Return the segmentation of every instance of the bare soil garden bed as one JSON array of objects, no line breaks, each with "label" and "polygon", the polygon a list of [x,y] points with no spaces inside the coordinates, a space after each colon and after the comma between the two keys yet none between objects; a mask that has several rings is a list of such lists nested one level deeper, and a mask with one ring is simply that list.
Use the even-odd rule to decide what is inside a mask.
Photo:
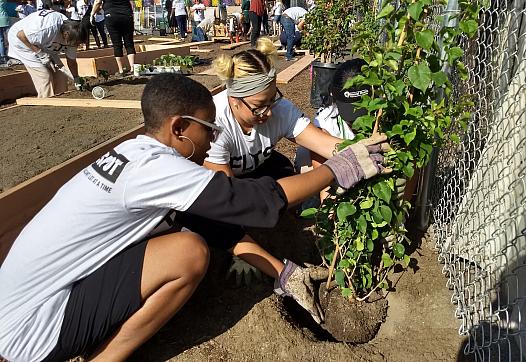
[{"label": "bare soil garden bed", "polygon": [[[394,288],[387,296],[388,307],[387,315],[376,336],[370,343],[352,345],[334,341],[330,334],[315,325],[295,303],[276,297],[272,291],[272,281],[265,278],[250,285],[237,287],[233,279],[225,279],[231,258],[223,251],[213,250],[209,272],[192,298],[174,318],[129,360],[134,361],[402,361],[462,361],[462,339],[457,335],[458,322],[453,315],[454,307],[450,303],[450,293],[433,249],[433,238],[413,235],[416,265],[409,271],[396,273]],[[7,189],[142,122],[140,110],[119,110],[104,108],[18,107],[0,111],[1,163],[0,192]],[[297,217],[287,212],[274,230],[250,230],[251,235],[279,258],[289,258],[298,263],[319,261],[311,223]],[[311,117],[315,114],[309,103],[310,86],[309,73],[306,69],[289,84],[279,86],[280,90]],[[130,83],[108,85],[110,95],[114,93],[116,99],[139,99],[144,83],[140,79]],[[291,158],[296,147],[286,140],[278,145],[279,150]],[[64,96],[78,98],[82,95],[73,92]]]}]

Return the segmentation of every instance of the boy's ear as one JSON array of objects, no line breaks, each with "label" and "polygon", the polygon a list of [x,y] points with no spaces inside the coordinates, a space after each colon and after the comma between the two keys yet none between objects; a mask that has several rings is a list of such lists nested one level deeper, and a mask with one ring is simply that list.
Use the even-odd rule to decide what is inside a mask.
[{"label": "boy's ear", "polygon": [[180,116],[172,116],[166,121],[169,122],[169,128],[172,134],[176,136],[180,136],[188,126],[189,122],[184,119]]}]

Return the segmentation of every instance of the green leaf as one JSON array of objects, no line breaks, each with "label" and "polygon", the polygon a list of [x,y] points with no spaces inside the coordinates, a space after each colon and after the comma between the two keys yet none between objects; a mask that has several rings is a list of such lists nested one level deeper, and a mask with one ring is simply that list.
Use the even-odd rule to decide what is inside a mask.
[{"label": "green leaf", "polygon": [[301,212],[300,216],[304,218],[314,218],[316,214],[317,210],[318,212],[317,208],[307,208],[309,209],[305,209]]},{"label": "green leaf", "polygon": [[448,61],[451,66],[455,60],[460,58],[463,56],[464,52],[460,47],[451,47],[447,53],[448,55]]},{"label": "green leaf", "polygon": [[392,13],[394,10],[395,9],[393,5],[387,2],[386,1],[386,5],[385,5],[377,16],[377,19],[380,19],[385,17]]},{"label": "green leaf", "polygon": [[356,250],[358,251],[362,251],[364,250],[364,246],[363,242],[359,239],[357,239],[356,242]]},{"label": "green leaf", "polygon": [[434,36],[435,36],[434,32],[428,29],[425,30],[420,32],[418,32],[414,35],[419,46],[426,50],[430,50],[432,46],[434,41]]},{"label": "green leaf", "polygon": [[416,128],[413,128],[411,131],[405,134],[404,134],[403,138],[406,145],[409,145],[414,138],[415,138],[416,134]]},{"label": "green leaf", "polygon": [[420,2],[414,2],[416,3],[412,3],[408,8],[408,12],[411,18],[416,21],[419,20],[421,14],[423,9],[423,4]]},{"label": "green leaf", "polygon": [[352,296],[352,290],[349,288],[341,288],[342,296],[348,298]]},{"label": "green leaf", "polygon": [[361,209],[368,209],[372,207],[374,202],[374,200],[373,199],[368,197],[369,198],[367,198],[361,202],[360,203],[359,205]]},{"label": "green leaf", "polygon": [[419,89],[424,92],[429,86],[431,82],[431,71],[427,64],[423,63],[419,63],[419,64],[411,66],[408,71],[408,75],[411,83],[415,88]]},{"label": "green leaf", "polygon": [[456,134],[452,134],[451,133],[450,138],[454,143],[458,144],[460,143],[460,139],[458,135]]},{"label": "green leaf", "polygon": [[343,286],[345,283],[345,276],[343,271],[341,270],[336,270],[335,273],[335,279],[337,283],[339,286]]},{"label": "green leaf", "polygon": [[357,229],[363,234],[365,234],[367,229],[367,222],[365,219],[364,215],[362,215],[357,219],[356,224],[357,222]]},{"label": "green leaf", "polygon": [[375,120],[374,116],[368,115],[358,117],[352,124],[352,129],[357,130],[369,131],[372,130],[373,124]]},{"label": "green leaf", "polygon": [[373,185],[372,190],[375,196],[384,201],[387,203],[389,203],[391,199],[391,193],[392,191],[386,183],[382,181],[383,182],[377,182],[377,183]]},{"label": "green leaf", "polygon": [[383,220],[382,216],[377,207],[372,210],[372,215],[374,223],[378,224],[382,222]]},{"label": "green leaf", "polygon": [[388,223],[390,223],[392,219],[392,211],[389,207],[385,205],[381,205],[379,208],[379,210],[384,220]]},{"label": "green leaf", "polygon": [[446,74],[442,71],[439,71],[431,74],[431,78],[435,84],[436,86],[440,87],[444,84],[445,84],[448,79]]},{"label": "green leaf", "polygon": [[409,265],[410,261],[410,257],[408,255],[404,255],[403,258],[403,264],[406,269]]},{"label": "green leaf", "polygon": [[414,169],[412,164],[410,163],[409,163],[405,165],[402,170],[407,177],[410,178],[412,177],[414,173]]},{"label": "green leaf", "polygon": [[459,25],[460,30],[465,33],[471,38],[476,33],[478,28],[478,22],[472,19],[468,19],[470,20],[461,21]]},{"label": "green leaf", "polygon": [[350,262],[346,259],[342,259],[338,264],[338,266],[340,269],[344,269],[349,267],[350,266]]},{"label": "green leaf", "polygon": [[397,243],[393,245],[393,254],[398,258],[403,258],[403,257],[405,253],[405,248],[403,244]]},{"label": "green leaf", "polygon": [[379,234],[378,230],[377,229],[373,229],[371,233],[371,236],[372,240],[376,240],[378,238]]},{"label": "green leaf", "polygon": [[338,205],[337,210],[337,216],[339,221],[344,221],[346,220],[348,216],[352,215],[356,212],[356,208],[352,203],[348,202],[343,202]]},{"label": "green leaf", "polygon": [[382,256],[382,261],[385,268],[387,268],[393,265],[394,263],[390,256],[386,253],[384,252]]},{"label": "green leaf", "polygon": [[456,67],[462,80],[466,80],[468,77],[468,72],[464,64],[465,63],[459,62],[456,63]]},{"label": "green leaf", "polygon": [[[370,239],[368,239],[367,242],[367,250],[370,252],[372,252],[374,248],[374,244],[372,240]],[[373,233],[375,230],[377,229],[373,229]]]}]

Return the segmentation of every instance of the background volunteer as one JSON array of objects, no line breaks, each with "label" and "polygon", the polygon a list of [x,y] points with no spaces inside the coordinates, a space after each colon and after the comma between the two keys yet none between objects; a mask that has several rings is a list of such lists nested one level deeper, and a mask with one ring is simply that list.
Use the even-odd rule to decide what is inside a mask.
[{"label": "background volunteer", "polygon": [[292,7],[284,10],[281,19],[281,24],[286,35],[287,39],[287,45],[286,60],[290,61],[295,60],[293,48],[294,44],[294,40],[297,26],[299,31],[302,31],[304,26],[304,18],[307,12],[308,11],[301,7]]},{"label": "background volunteer", "polygon": [[[66,91],[68,78],[71,77],[78,90],[81,86],[76,59],[76,50],[79,44],[85,41],[87,35],[83,30],[78,22],[69,21],[65,15],[51,10],[40,10],[29,15],[14,24],[10,29],[8,34],[9,44],[9,56],[19,60],[24,64],[33,81],[39,97],[49,97]],[[65,70],[59,56],[61,52],[65,52],[69,71],[59,71],[57,67]]]},{"label": "background volunteer", "polygon": [[90,15],[90,22],[93,26],[96,22],[96,15],[102,6],[104,13],[106,25],[114,50],[114,54],[118,67],[118,74],[122,76],[126,74],[123,64],[124,57],[123,46],[125,47],[130,68],[133,71],[136,53],[133,39],[134,29],[133,6],[131,1],[127,0],[95,0]]}]

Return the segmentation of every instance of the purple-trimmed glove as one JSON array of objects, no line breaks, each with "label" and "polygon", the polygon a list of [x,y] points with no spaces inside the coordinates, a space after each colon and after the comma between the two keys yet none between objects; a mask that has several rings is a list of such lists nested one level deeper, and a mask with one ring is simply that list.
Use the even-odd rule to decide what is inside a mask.
[{"label": "purple-trimmed glove", "polygon": [[302,307],[309,312],[314,320],[319,324],[324,320],[324,315],[319,303],[316,291],[313,282],[328,278],[328,270],[324,268],[314,267],[302,268],[289,260],[285,260],[285,266],[278,279],[276,279],[274,286],[274,292],[281,296],[290,296]]},{"label": "purple-trimmed glove", "polygon": [[347,147],[323,163],[330,168],[334,175],[335,179],[339,186],[346,190],[351,188],[360,181],[364,179],[368,179],[378,174],[384,170],[382,163],[384,159],[382,153],[390,149],[389,144],[386,142],[387,138],[384,134],[379,134],[360,141]]}]

